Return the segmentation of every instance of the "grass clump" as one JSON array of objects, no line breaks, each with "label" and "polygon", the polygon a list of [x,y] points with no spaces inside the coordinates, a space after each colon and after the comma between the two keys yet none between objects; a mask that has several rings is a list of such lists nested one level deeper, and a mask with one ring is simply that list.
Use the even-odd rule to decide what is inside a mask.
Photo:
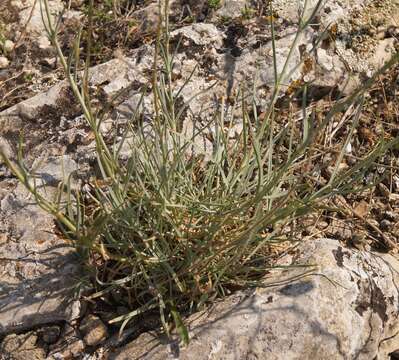
[{"label": "grass clump", "polygon": [[221,5],[221,0],[208,0],[208,4],[209,8],[214,9],[218,9]]},{"label": "grass clump", "polygon": [[241,14],[244,20],[250,20],[255,15],[256,11],[250,7],[246,5],[241,10]]},{"label": "grass clump", "polygon": [[[80,77],[73,65],[74,57],[65,58],[58,43],[56,28],[51,24],[47,0],[43,0],[44,22],[84,115],[95,136],[99,175],[84,192],[71,190],[66,181],[57,201],[50,201],[41,194],[32,180],[36,177],[25,168],[21,152],[17,164],[1,153],[3,160],[23,184],[33,193],[38,204],[55,217],[64,231],[75,243],[89,269],[95,290],[91,298],[99,298],[128,307],[131,311],[110,321],[125,327],[132,318],[149,311],[157,311],[166,334],[176,326],[183,340],[188,341],[188,334],[181,315],[198,309],[204,304],[235,290],[257,285],[273,264],[276,252],[288,246],[294,239],[294,229],[298,219],[320,207],[323,200],[337,194],[352,192],[376,159],[388,149],[397,145],[397,138],[388,143],[382,141],[362,159],[349,169],[339,170],[345,149],[357,124],[356,115],[348,135],[336,157],[333,170],[327,184],[316,181],[303,170],[317,150],[317,139],[331,121],[352,104],[360,110],[364,94],[378,76],[398,59],[393,59],[376,75],[350,96],[332,106],[320,123],[316,122],[312,113],[307,113],[305,90],[301,121],[284,117],[275,108],[286,75],[290,54],[281,73],[275,68],[275,83],[269,107],[259,114],[256,93],[243,85],[233,103],[240,112],[227,112],[223,97],[217,111],[205,126],[195,126],[190,134],[181,130],[182,115],[185,109],[177,106],[182,88],[175,88],[172,78],[173,61],[169,41],[168,4],[164,5],[162,18],[158,27],[152,84],[152,123],[144,122],[139,106],[126,126],[122,140],[108,147],[99,130],[102,118],[92,109],[88,89],[88,61],[80,83],[76,81]],[[208,130],[212,133],[211,147],[207,153],[196,152],[198,141],[203,142]],[[311,21],[311,17],[301,22],[293,47]],[[124,159],[119,155],[127,150],[129,155]],[[86,57],[90,60],[90,48]]]}]

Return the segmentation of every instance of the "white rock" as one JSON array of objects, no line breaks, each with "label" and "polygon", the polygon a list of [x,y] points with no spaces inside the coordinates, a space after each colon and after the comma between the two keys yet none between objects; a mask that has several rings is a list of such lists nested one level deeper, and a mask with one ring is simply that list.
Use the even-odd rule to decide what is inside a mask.
[{"label": "white rock", "polygon": [[319,65],[323,67],[325,70],[329,71],[333,70],[334,67],[333,62],[333,58],[329,55],[328,55],[327,51],[321,48],[320,47],[317,51],[318,61]]},{"label": "white rock", "polygon": [[393,38],[386,38],[388,39],[381,40],[378,44],[374,51],[375,52],[374,56],[370,61],[372,65],[376,68],[378,68],[384,65],[395,53],[395,39]]},{"label": "white rock", "polygon": [[37,44],[40,49],[47,52],[51,51],[52,47],[51,43],[47,36],[40,36],[37,40]]},{"label": "white rock", "polygon": [[[33,41],[36,45],[41,44],[41,48],[45,44],[45,40],[40,38],[45,37],[46,39],[47,35],[43,22],[40,3],[39,1],[29,0],[25,0],[22,8],[19,13],[19,23],[21,27],[26,27],[26,32],[31,41]],[[62,12],[64,6],[61,0],[49,0],[49,5],[52,21],[54,23],[58,15],[58,14]]]},{"label": "white rock", "polygon": [[4,44],[3,45],[3,50],[7,53],[11,52],[12,50],[13,52],[14,46],[15,45],[13,41],[9,40],[5,40]]},{"label": "white rock", "polygon": [[9,65],[9,61],[6,57],[2,56],[0,56],[0,69],[4,69],[8,67]]},{"label": "white rock", "polygon": [[221,8],[216,11],[216,15],[220,17],[224,17],[233,19],[242,16],[242,11],[245,7],[247,5],[247,1],[245,0],[230,0],[224,2]]}]

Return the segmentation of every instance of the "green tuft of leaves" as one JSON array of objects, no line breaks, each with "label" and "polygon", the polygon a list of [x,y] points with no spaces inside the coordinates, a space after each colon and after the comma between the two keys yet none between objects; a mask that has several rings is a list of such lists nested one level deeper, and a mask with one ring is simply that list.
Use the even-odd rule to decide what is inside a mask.
[{"label": "green tuft of leaves", "polygon": [[208,0],[208,7],[212,9],[217,9],[221,7],[221,0]]}]

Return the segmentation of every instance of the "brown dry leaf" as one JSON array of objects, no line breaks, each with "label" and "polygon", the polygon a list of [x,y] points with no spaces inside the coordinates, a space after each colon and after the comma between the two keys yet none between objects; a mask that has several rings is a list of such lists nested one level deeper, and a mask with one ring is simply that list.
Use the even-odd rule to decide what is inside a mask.
[{"label": "brown dry leaf", "polygon": [[362,200],[355,206],[354,211],[363,217],[366,217],[369,212],[369,208],[368,210],[369,205],[366,201]]},{"label": "brown dry leaf", "polygon": [[338,25],[339,24],[335,23],[331,25],[328,32],[329,32],[330,37],[331,35],[332,40],[335,40],[338,33]]},{"label": "brown dry leaf", "polygon": [[301,80],[296,80],[292,82],[291,82],[290,86],[289,84],[287,91],[286,89],[286,94],[288,95],[292,95],[294,93],[303,85],[303,81]]},{"label": "brown dry leaf", "polygon": [[307,56],[304,61],[302,69],[302,74],[305,75],[309,74],[313,69],[314,67],[314,62],[312,58],[308,56]]}]

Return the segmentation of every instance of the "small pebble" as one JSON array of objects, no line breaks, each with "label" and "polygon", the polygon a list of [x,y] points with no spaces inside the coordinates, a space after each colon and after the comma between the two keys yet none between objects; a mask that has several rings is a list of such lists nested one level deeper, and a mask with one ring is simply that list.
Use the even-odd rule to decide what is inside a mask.
[{"label": "small pebble", "polygon": [[80,327],[80,330],[84,336],[85,343],[89,346],[94,346],[98,344],[104,340],[108,335],[107,328],[101,320],[101,319],[96,316],[92,315],[88,315],[88,316],[84,318]]},{"label": "small pebble", "polygon": [[14,47],[14,42],[10,40],[6,40],[3,45],[3,50],[7,53],[9,53],[13,51]]},{"label": "small pebble", "polygon": [[9,65],[9,61],[6,57],[2,56],[0,56],[0,69],[4,69],[8,67]]}]

